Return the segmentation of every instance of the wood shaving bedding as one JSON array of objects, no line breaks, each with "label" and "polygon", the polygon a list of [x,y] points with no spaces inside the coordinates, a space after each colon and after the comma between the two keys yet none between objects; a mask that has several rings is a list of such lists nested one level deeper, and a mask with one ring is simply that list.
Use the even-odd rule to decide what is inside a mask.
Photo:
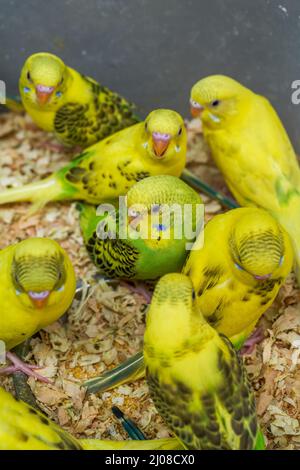
[{"label": "wood shaving bedding", "polygon": [[[145,379],[99,395],[87,395],[84,388],[79,385],[83,380],[96,376],[113,367],[141,348],[145,321],[145,299],[137,293],[133,293],[122,284],[111,286],[103,281],[96,283],[93,277],[97,271],[86,253],[80,231],[76,203],[51,203],[37,213],[28,217],[29,205],[25,203],[8,205],[0,208],[1,248],[30,236],[50,237],[58,241],[68,253],[74,265],[77,277],[93,285],[88,295],[79,300],[75,299],[66,317],[49,326],[31,339],[31,351],[27,358],[44,367],[40,372],[54,381],[51,385],[38,382],[30,378],[29,383],[41,407],[50,418],[79,438],[128,439],[127,435],[111,413],[111,406],[117,405],[137,424],[148,438],[162,438],[172,435],[157,413],[150,397]],[[244,361],[256,394],[259,421],[270,449],[300,449],[300,291],[296,286],[295,277],[291,274],[271,308],[264,315],[259,324],[264,329],[265,339],[255,347],[251,355],[244,356]],[[48,175],[66,164],[72,156],[71,151],[62,151],[54,138],[36,127],[28,116],[7,113],[0,116],[0,160],[1,168],[0,189],[22,185]],[[187,121],[188,135],[188,168],[225,195],[230,195],[221,175],[210,158],[209,151],[202,137],[199,120]],[[203,195],[206,206],[206,221],[222,211],[220,204]],[[0,377],[0,385],[13,392],[11,377]]]}]

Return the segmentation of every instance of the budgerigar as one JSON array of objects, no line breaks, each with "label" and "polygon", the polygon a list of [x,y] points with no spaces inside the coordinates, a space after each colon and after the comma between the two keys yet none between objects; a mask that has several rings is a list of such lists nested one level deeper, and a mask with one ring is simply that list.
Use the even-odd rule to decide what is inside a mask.
[{"label": "budgerigar", "polygon": [[145,121],[118,132],[94,145],[78,156],[69,164],[44,180],[19,187],[0,192],[0,204],[19,201],[32,201],[36,207],[42,206],[51,200],[83,200],[92,204],[98,204],[104,201],[113,200],[121,195],[125,195],[130,187],[138,181],[148,176],[164,174],[179,176],[185,166],[186,154],[186,133],[183,120],[179,114],[172,110],[160,109],[151,112]]},{"label": "budgerigar", "polygon": [[132,440],[128,441],[108,441],[96,439],[77,439],[49,419],[41,413],[23,402],[17,400],[0,386],[0,450],[111,450],[163,450],[182,449],[180,442],[174,438],[165,439],[136,441]]},{"label": "budgerigar", "polygon": [[[264,210],[256,208],[239,208],[217,216],[208,222],[204,230],[204,244],[202,249],[192,250],[183,269],[183,273],[191,277],[195,290],[197,303],[206,320],[219,332],[229,337],[234,346],[239,349],[253,330],[258,320],[261,316],[273,302],[280,288],[291,269],[293,261],[293,251],[289,236],[273,217]],[[142,353],[139,353],[114,370],[109,371],[101,377],[91,379],[85,383],[89,390],[93,391],[104,390],[142,376],[144,372]]]},{"label": "budgerigar", "polygon": [[288,136],[277,114],[269,102],[265,97],[256,94],[236,81],[226,76],[217,75],[207,77],[196,83],[191,90],[191,102],[193,116],[201,114],[204,136],[210,148],[212,156],[225,178],[227,185],[241,206],[255,206],[264,208],[269,212],[280,222],[290,235],[294,246],[297,276],[300,282],[300,171],[296,155]]},{"label": "budgerigar", "polygon": [[158,281],[146,319],[146,328],[144,338],[144,356],[147,380],[151,396],[158,411],[186,449],[201,450],[248,450],[264,448],[264,439],[257,423],[255,399],[245,370],[240,359],[229,340],[218,332],[207,322],[196,301],[196,295],[191,280],[183,274],[167,274]]},{"label": "budgerigar", "polygon": [[23,104],[25,109],[37,125],[44,130],[52,132],[64,145],[87,147],[120,130],[138,122],[138,118],[134,115],[133,106],[118,94],[101,85],[94,80],[81,74],[69,67],[58,57],[52,54],[43,52],[31,55],[25,62],[22,69],[19,82],[19,88]]},{"label": "budgerigar", "polygon": [[[56,241],[45,238],[29,238],[0,251],[0,303],[1,307],[0,326],[0,340],[4,342],[8,351],[24,341],[41,329],[54,322],[66,312],[73,299],[76,285],[74,269],[67,254]],[[14,365],[0,369],[0,373],[9,373],[20,370],[37,378],[41,377],[18,359],[13,353],[7,351],[7,357]]]},{"label": "budgerigar", "polygon": [[[80,222],[86,247],[92,259],[101,272],[112,278],[140,279],[145,280],[156,279],[169,272],[179,272],[182,268],[189,249],[188,244],[192,245],[196,237],[197,227],[200,231],[203,221],[203,205],[200,197],[196,192],[177,177],[168,175],[147,177],[134,185],[127,193],[127,206],[123,208],[126,233],[123,237],[119,211],[100,216],[96,214],[96,207],[82,204]],[[107,233],[108,227],[104,232],[104,226],[112,224],[110,237],[104,238]],[[103,228],[102,233],[99,229]]]}]

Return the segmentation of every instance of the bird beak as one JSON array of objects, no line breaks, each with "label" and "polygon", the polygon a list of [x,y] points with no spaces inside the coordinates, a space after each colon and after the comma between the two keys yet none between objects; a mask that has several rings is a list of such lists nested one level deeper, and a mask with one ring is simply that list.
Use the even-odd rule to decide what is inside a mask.
[{"label": "bird beak", "polygon": [[171,137],[169,134],[164,134],[157,132],[153,132],[152,136],[154,152],[156,156],[162,158],[165,153],[169,145]]},{"label": "bird beak", "polygon": [[37,99],[40,105],[44,105],[48,102],[52,95],[54,91],[55,87],[50,87],[42,85],[37,85],[35,89],[36,91],[36,93]]},{"label": "bird beak", "polygon": [[270,274],[262,275],[263,276],[258,275],[254,275],[254,278],[258,280],[265,280],[269,279],[272,275],[271,272]]},{"label": "bird beak", "polygon": [[28,294],[35,308],[40,309],[44,308],[47,305],[48,299],[50,295],[51,291],[45,291],[39,292],[29,291]]},{"label": "bird beak", "polygon": [[197,104],[194,100],[190,100],[190,112],[193,118],[195,118],[200,117],[204,109],[204,107],[198,103]]}]

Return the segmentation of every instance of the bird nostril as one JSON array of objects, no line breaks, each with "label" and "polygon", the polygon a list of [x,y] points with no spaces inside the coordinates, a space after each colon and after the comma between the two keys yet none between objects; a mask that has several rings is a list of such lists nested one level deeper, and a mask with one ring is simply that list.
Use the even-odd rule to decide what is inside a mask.
[{"label": "bird nostril", "polygon": [[167,133],[153,132],[152,135],[154,140],[158,140],[165,141],[165,142],[169,141],[171,136]]}]

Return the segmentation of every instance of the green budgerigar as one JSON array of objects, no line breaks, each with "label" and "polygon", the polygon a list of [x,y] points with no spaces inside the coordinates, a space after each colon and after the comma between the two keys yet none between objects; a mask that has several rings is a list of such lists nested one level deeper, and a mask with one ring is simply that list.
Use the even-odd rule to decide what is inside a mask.
[{"label": "green budgerigar", "polygon": [[[112,211],[101,215],[96,215],[96,207],[87,205],[81,205],[81,211],[80,222],[86,247],[92,259],[101,272],[112,278],[116,278],[150,280],[155,279],[169,272],[177,272],[181,270],[186,258],[188,251],[203,223],[203,206],[201,198],[196,192],[177,177],[168,175],[159,175],[146,178],[135,184],[127,193],[125,211],[121,217],[121,208],[115,211],[112,205]],[[123,237],[121,219],[124,220],[125,233]],[[103,212],[107,206],[103,205]]]}]

